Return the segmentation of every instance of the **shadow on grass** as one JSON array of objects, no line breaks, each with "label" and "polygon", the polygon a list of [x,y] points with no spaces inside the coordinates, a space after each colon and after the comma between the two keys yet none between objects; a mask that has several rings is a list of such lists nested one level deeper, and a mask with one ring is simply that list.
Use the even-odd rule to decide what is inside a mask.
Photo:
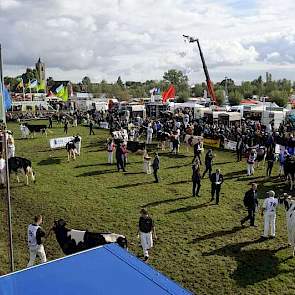
[{"label": "shadow on grass", "polygon": [[106,174],[110,173],[114,173],[118,171],[115,170],[98,170],[100,171],[96,171],[86,172],[78,175],[75,177],[82,177],[93,176]]},{"label": "shadow on grass", "polygon": [[170,185],[181,184],[186,184],[190,182],[190,180],[180,180],[182,181],[178,181],[170,183]]},{"label": "shadow on grass", "polygon": [[211,239],[218,237],[220,237],[226,235],[233,234],[243,229],[243,227],[233,227],[232,229],[217,231],[212,233],[197,237],[198,238],[193,239],[191,243],[195,243],[206,240]]},{"label": "shadow on grass", "polygon": [[191,157],[190,155],[176,154],[168,153],[169,152],[165,153],[161,153],[160,155],[161,157],[176,158],[189,158],[187,157],[191,158]]},{"label": "shadow on grass", "polygon": [[191,197],[181,197],[173,199],[168,199],[156,201],[148,203],[142,206],[143,207],[150,207],[157,206],[163,204],[174,202],[181,200],[189,199]]},{"label": "shadow on grass", "polygon": [[186,212],[193,210],[194,210],[206,207],[213,205],[214,204],[210,204],[210,202],[206,202],[208,203],[204,203],[197,205],[193,206],[189,206],[176,209],[172,210],[171,210],[166,214],[171,214],[175,213]]},{"label": "shadow on grass", "polygon": [[135,175],[142,174],[146,174],[146,173],[142,171],[143,172],[127,172],[123,174],[125,175]]},{"label": "shadow on grass", "polygon": [[190,167],[190,163],[186,163],[186,164],[179,165],[166,167],[165,169],[170,169],[179,168],[186,167]]},{"label": "shadow on grass", "polygon": [[82,165],[75,166],[74,168],[85,168],[89,167],[102,166],[111,166],[111,164],[106,163],[102,163],[100,164],[96,164]]},{"label": "shadow on grass", "polygon": [[224,179],[230,179],[237,178],[243,176],[247,175],[246,174],[246,170],[241,170],[239,171],[231,172],[224,175]]},{"label": "shadow on grass", "polygon": [[121,186],[111,187],[116,189],[127,188],[134,187],[143,185],[152,184],[154,183],[154,181],[151,181],[147,182],[142,182],[130,184],[120,185]]},{"label": "shadow on grass", "polygon": [[101,145],[105,146],[104,150],[106,150],[106,145],[107,141],[105,140],[95,140],[97,141],[92,141],[86,146],[84,147],[86,148],[97,147],[101,147]]},{"label": "shadow on grass", "polygon": [[237,263],[237,267],[234,271],[230,276],[231,278],[235,280],[240,287],[246,287],[268,279],[273,278],[280,274],[285,273],[293,272],[293,270],[288,271],[284,270],[280,270],[279,266],[281,262],[275,255],[281,248],[275,250],[263,249],[257,249],[243,250],[242,248],[252,244],[263,242],[266,241],[263,239],[255,239],[257,240],[248,241],[235,244],[231,244],[221,248],[212,251],[208,253],[204,253],[203,256],[220,255],[218,256],[233,257]]},{"label": "shadow on grass", "polygon": [[45,159],[40,161],[40,162],[37,163],[37,165],[48,165],[55,164],[59,164],[61,163],[61,159],[59,158],[53,157],[52,157]]},{"label": "shadow on grass", "polygon": [[228,161],[226,162],[219,162],[213,163],[216,165],[223,165],[233,163],[233,161]]},{"label": "shadow on grass", "polygon": [[257,190],[259,193],[258,197],[264,199],[267,191],[271,190],[275,191],[276,195],[276,197],[281,195],[284,193],[293,194],[292,190],[291,192],[289,183],[286,183],[285,180],[278,178],[275,179],[271,178],[265,178],[264,179],[255,182],[259,185],[258,186]]}]

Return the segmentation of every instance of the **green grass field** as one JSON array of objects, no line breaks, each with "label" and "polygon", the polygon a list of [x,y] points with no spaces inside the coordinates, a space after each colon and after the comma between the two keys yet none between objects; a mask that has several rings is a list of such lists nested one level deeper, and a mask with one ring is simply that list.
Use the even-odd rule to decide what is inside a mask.
[{"label": "green grass field", "polygon": [[[142,258],[142,253],[137,236],[137,223],[141,206],[147,207],[155,221],[158,238],[152,251],[149,263],[154,267],[196,294],[295,294],[295,286],[294,275],[295,259],[290,258],[292,251],[286,247],[287,239],[284,209],[280,207],[277,219],[277,239],[260,242],[259,238],[262,233],[263,221],[260,215],[257,219],[258,228],[240,228],[240,219],[246,215],[242,200],[250,182],[255,180],[259,185],[258,189],[261,199],[265,191],[271,188],[280,193],[286,185],[277,178],[268,179],[264,178],[265,170],[262,166],[256,171],[255,177],[245,177],[245,163],[236,163],[235,153],[215,150],[216,156],[214,168],[220,168],[225,178],[221,193],[221,199],[219,207],[210,203],[210,186],[208,178],[203,180],[199,198],[191,198],[191,172],[192,150],[188,154],[183,147],[179,156],[173,156],[167,153],[160,153],[161,165],[160,172],[161,182],[157,184],[153,183],[153,176],[142,173],[142,156],[130,154],[126,173],[118,173],[115,166],[106,165],[107,155],[104,147],[108,132],[101,130],[95,130],[96,136],[89,136],[87,127],[69,128],[69,135],[79,132],[82,137],[82,155],[75,161],[67,163],[65,150],[50,151],[48,142],[50,138],[63,136],[62,128],[55,127],[48,137],[37,135],[35,139],[21,140],[18,125],[9,124],[16,138],[16,154],[32,160],[37,179],[36,184],[24,185],[24,180],[18,184],[15,176],[11,176],[11,187],[13,218],[13,232],[16,269],[25,268],[28,261],[26,242],[26,230],[34,215],[40,213],[44,215],[44,230],[49,230],[55,219],[61,218],[66,219],[70,228],[98,231],[111,231],[124,234],[131,243],[129,250],[136,255]],[[0,240],[0,269],[6,273],[9,269],[7,246],[6,206],[3,189],[1,206],[2,222]],[[44,243],[49,261],[63,255],[53,235]],[[278,171],[277,163],[272,174],[277,175]]]}]

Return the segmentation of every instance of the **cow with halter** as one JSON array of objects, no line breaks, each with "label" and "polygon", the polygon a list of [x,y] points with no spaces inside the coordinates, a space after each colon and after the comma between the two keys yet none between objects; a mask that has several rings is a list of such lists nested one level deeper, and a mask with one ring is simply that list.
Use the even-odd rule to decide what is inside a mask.
[{"label": "cow with halter", "polygon": [[257,145],[258,146],[248,147],[247,148],[246,153],[246,157],[247,159],[252,150],[255,150],[256,152],[256,157],[255,161],[256,167],[259,167],[259,163],[263,161],[265,164],[266,152],[266,147]]},{"label": "cow with halter", "polygon": [[66,228],[66,222],[62,219],[58,219],[60,220],[55,221],[52,229],[55,234],[57,240],[64,254],[68,255],[72,254],[95,247],[111,243],[116,243],[123,248],[127,249],[127,240],[125,236],[119,234],[111,233],[93,233],[93,232],[70,229]]},{"label": "cow with halter", "polygon": [[35,182],[35,174],[32,169],[32,166],[31,161],[25,158],[19,157],[10,157],[8,160],[9,175],[11,172],[15,172],[17,176],[17,181],[20,182],[19,178],[17,174],[20,171],[24,173],[26,177],[26,184],[29,185],[29,176],[31,176],[32,181]]},{"label": "cow with halter", "polygon": [[70,158],[73,158],[73,160],[76,160],[76,154],[78,153],[77,150],[77,145],[80,141],[80,137],[79,136],[75,136],[73,139],[66,144],[66,148],[68,155],[68,163],[70,160]]}]

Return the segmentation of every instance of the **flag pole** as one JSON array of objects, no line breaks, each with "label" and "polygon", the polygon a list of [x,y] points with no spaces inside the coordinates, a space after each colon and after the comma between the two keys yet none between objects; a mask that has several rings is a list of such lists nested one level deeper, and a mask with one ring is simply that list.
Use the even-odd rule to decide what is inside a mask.
[{"label": "flag pole", "polygon": [[23,78],[21,78],[22,82],[23,96],[24,102],[25,100],[25,90]]},{"label": "flag pole", "polygon": [[6,130],[6,117],[4,100],[3,89],[3,71],[2,52],[2,48],[0,43],[0,75],[2,98],[2,118],[0,118],[4,127],[2,131],[4,131],[3,134],[3,142],[5,158],[6,178],[5,176],[6,182],[6,196],[7,200],[8,218],[9,241],[9,247],[10,265],[10,269],[12,273],[14,270],[14,258],[13,245],[12,224],[12,210],[11,206],[10,185],[9,177],[8,158],[7,133]]},{"label": "flag pole", "polygon": [[31,81],[29,78],[29,88],[31,99],[31,101],[33,101],[31,89]]}]

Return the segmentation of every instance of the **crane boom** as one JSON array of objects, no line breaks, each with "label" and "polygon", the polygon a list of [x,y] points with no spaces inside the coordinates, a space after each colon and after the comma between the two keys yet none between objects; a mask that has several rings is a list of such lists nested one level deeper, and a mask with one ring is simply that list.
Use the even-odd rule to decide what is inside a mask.
[{"label": "crane boom", "polygon": [[204,72],[205,73],[206,81],[208,92],[210,96],[212,101],[215,103],[217,102],[216,97],[213,86],[212,82],[211,82],[207,66],[206,65],[205,61],[200,45],[199,40],[195,38],[191,37],[187,35],[183,35],[183,37],[189,41],[189,43],[192,43],[197,42],[198,47],[201,59]]}]

